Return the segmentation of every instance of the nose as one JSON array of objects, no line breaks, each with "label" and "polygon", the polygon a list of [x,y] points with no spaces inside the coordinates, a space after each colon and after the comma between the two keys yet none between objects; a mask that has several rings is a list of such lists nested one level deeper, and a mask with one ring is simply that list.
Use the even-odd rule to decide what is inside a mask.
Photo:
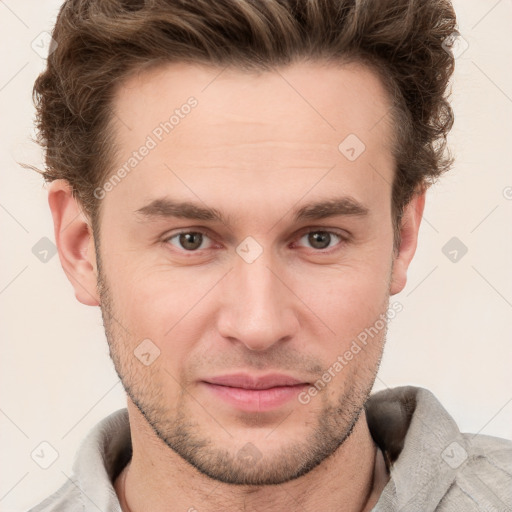
[{"label": "nose", "polygon": [[277,266],[265,252],[252,263],[248,263],[241,258],[236,257],[233,268],[224,281],[221,292],[222,296],[222,307],[219,313],[218,326],[219,332],[223,337],[243,343],[247,348],[253,351],[264,351],[273,345],[290,339],[298,332],[299,324],[296,314],[298,310],[295,305],[299,300],[294,294],[281,267]]}]

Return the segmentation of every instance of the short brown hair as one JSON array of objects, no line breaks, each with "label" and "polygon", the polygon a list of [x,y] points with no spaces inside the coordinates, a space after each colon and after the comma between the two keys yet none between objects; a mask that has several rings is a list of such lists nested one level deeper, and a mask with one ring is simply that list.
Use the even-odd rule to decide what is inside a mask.
[{"label": "short brown hair", "polygon": [[100,203],[93,193],[112,170],[115,144],[111,130],[112,113],[111,106],[117,86],[132,73],[144,67],[171,62],[183,62],[217,66],[232,66],[245,71],[269,71],[302,59],[342,62],[355,61],[365,63],[378,73],[390,96],[393,106],[390,113],[394,128],[394,144],[395,172],[392,187],[392,206],[396,249],[399,245],[399,228],[403,210],[415,193],[429,186],[454,163],[446,147],[446,137],[453,124],[453,113],[447,99],[447,86],[454,67],[454,60],[445,42],[457,34],[455,13],[449,0],[96,0],[68,0],[62,5],[52,35],[58,45],[48,57],[46,70],[36,79],[33,92],[37,115],[37,141],[45,150],[45,180],[66,179],[72,187],[73,194],[91,220],[95,233],[99,228]]}]

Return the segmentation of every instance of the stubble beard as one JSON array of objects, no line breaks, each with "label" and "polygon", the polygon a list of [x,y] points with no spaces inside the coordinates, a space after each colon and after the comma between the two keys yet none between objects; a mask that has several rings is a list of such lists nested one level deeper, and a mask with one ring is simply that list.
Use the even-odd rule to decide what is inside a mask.
[{"label": "stubble beard", "polygon": [[[169,407],[170,399],[163,394],[159,376],[137,361],[130,347],[135,347],[137,340],[131,340],[119,323],[110,289],[98,259],[98,288],[103,321],[111,359],[128,396],[140,412],[158,439],[201,473],[213,479],[227,484],[260,486],[281,484],[306,474],[319,465],[345,443],[353,431],[372,389],[380,364],[387,331],[387,323],[379,340],[373,340],[372,355],[355,370],[352,381],[346,382],[334,404],[327,401],[328,393],[319,393],[312,402],[317,408],[320,401],[322,405],[316,416],[315,424],[306,431],[302,439],[284,443],[278,450],[266,451],[264,446],[259,445],[252,449],[252,458],[229,449],[234,443],[222,429],[218,429],[219,441],[201,427],[200,416],[189,410],[190,404],[197,403],[186,389],[182,388],[173,408]],[[296,408],[308,406],[297,402]],[[286,420],[279,428],[286,428]],[[365,357],[363,350],[358,357]]]}]

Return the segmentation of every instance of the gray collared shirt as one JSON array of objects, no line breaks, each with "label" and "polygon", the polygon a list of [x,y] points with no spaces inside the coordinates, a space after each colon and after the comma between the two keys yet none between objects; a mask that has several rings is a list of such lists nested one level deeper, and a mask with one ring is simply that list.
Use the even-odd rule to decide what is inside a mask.
[{"label": "gray collared shirt", "polygon": [[[368,424],[372,437],[383,453],[390,476],[373,511],[378,512],[427,512],[431,511],[476,512],[512,512],[512,441],[484,435],[462,434],[453,419],[430,391],[419,387],[403,386],[374,393],[365,406]],[[82,443],[75,458],[72,477],[65,482],[62,487],[29,512],[122,512],[113,484],[114,480],[131,458],[132,452],[128,414],[125,408],[112,413],[95,426]]]}]

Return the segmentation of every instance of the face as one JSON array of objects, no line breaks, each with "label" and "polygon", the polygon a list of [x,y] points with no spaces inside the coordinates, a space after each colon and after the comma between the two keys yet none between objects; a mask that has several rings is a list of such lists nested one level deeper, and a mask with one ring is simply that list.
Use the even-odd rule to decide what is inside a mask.
[{"label": "face", "polygon": [[[394,260],[391,210],[392,156],[388,98],[376,74],[356,64],[338,66],[300,63],[274,73],[252,75],[233,70],[214,70],[179,63],[134,75],[118,90],[114,104],[114,128],[118,147],[116,177],[102,187],[98,262],[98,299],[114,364],[130,399],[162,441],[201,472],[221,481],[236,484],[278,484],[307,473],[342,445],[359,418],[376,376],[384,344],[389,297],[404,287],[404,271],[415,249],[415,236],[404,237],[404,251]],[[277,374],[296,381],[271,380]]]}]

